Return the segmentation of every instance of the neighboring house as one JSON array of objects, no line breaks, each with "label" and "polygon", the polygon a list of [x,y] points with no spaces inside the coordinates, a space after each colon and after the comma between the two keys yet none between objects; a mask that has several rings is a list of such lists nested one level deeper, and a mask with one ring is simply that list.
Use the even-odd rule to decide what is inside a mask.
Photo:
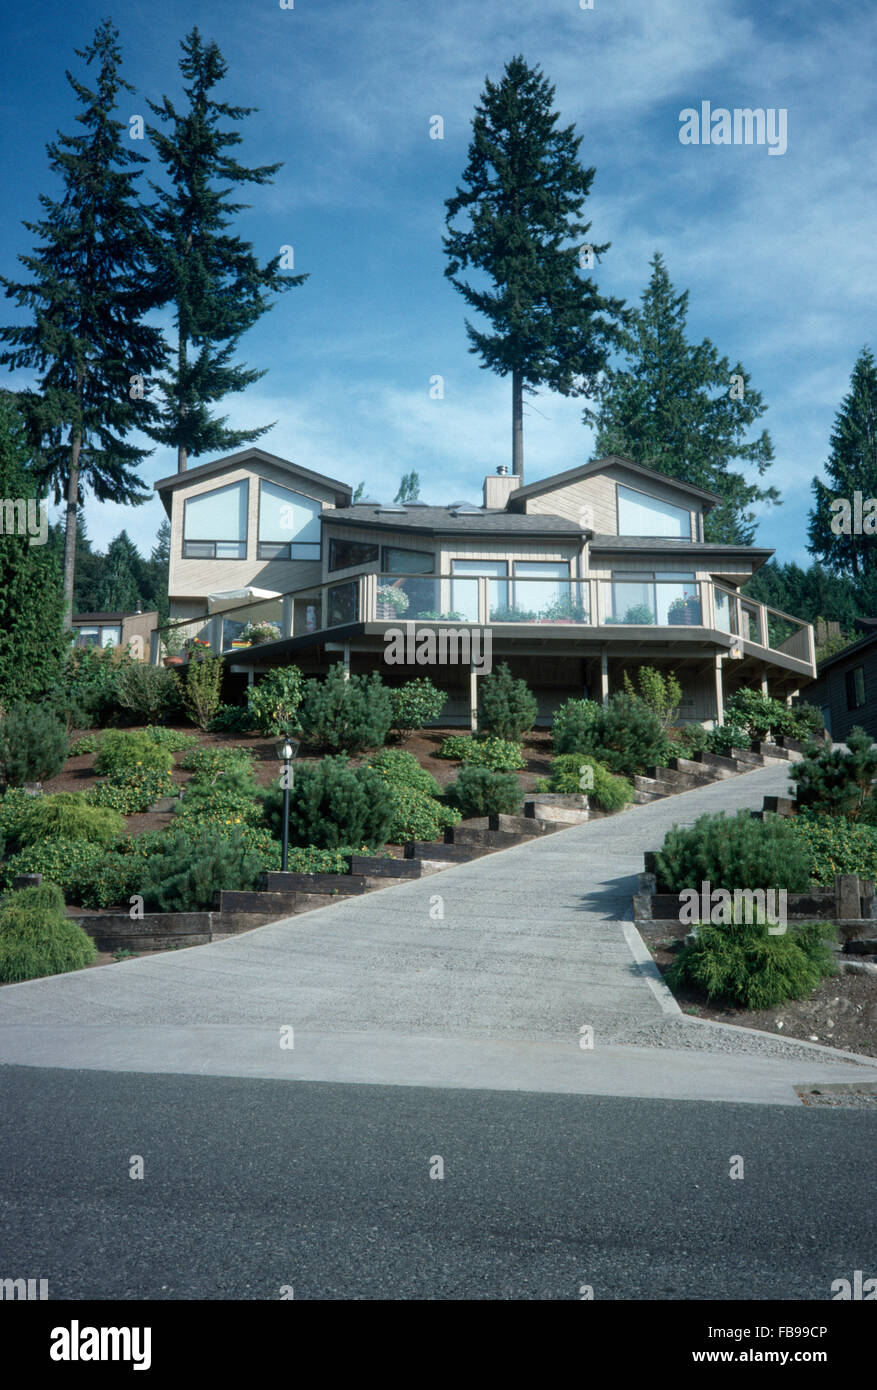
[{"label": "neighboring house", "polygon": [[[248,676],[288,661],[317,674],[340,657],[354,673],[377,669],[392,683],[427,674],[450,693],[442,723],[471,724],[477,685],[468,665],[386,665],[387,632],[409,622],[464,637],[474,628],[491,630],[493,665],[503,660],[527,680],[538,697],[541,724],[571,695],[603,699],[622,685],[624,673],[644,664],[675,670],[684,688],[680,718],[708,723],[722,718],[726,696],[740,685],[755,685],[789,700],[815,676],[813,628],[739,595],[739,589],[774,552],[765,549],[705,542],[703,521],[718,497],[620,457],[600,459],[528,485],[502,471],[485,478],[481,503],[382,505],[370,499],[353,504],[349,486],[253,448],[156,483],[172,526],[169,590],[171,620],[187,620],[178,634],[202,636],[224,655],[231,670]],[[237,647],[245,621],[276,623],[279,638],[258,646]]]},{"label": "neighboring house", "polygon": [[158,613],[154,610],[144,612],[110,612],[75,614],[70,623],[75,632],[74,646],[78,647],[97,646],[102,647],[113,646],[122,648],[131,643],[131,653],[136,659],[145,660],[155,659],[153,636],[157,631]]},{"label": "neighboring house", "polygon": [[864,633],[861,639],[840,652],[819,663],[816,682],[806,690],[807,702],[821,707],[828,732],[835,741],[843,742],[853,727],[859,726],[877,739],[877,619],[861,619],[856,622],[857,629]]}]

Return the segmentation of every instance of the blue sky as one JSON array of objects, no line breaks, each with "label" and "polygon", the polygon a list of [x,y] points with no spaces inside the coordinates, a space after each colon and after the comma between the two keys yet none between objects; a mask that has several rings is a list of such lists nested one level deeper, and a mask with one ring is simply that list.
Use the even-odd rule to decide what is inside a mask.
[{"label": "blue sky", "polygon": [[[562,118],[584,136],[581,157],[598,170],[586,209],[593,241],[613,243],[595,273],[604,291],[638,303],[653,251],[662,250],[674,285],[691,290],[689,336],[709,336],[732,361],[739,358],[766,399],[777,460],[769,475],[784,503],[762,516],[756,541],[803,563],[810,480],[824,464],[831,425],[861,346],[875,343],[874,229],[877,222],[872,65],[877,39],[877,10],[868,3],[737,3],[715,0],[595,0],[592,11],[568,0],[299,0],[287,11],[275,0],[126,3],[43,0],[38,7],[7,9],[0,21],[0,108],[2,112],[0,266],[12,276],[32,239],[20,223],[37,215],[39,192],[51,191],[44,146],[57,130],[72,131],[75,103],[62,73],[109,12],[121,31],[126,77],[138,88],[121,113],[148,115],[144,97],[179,96],[178,39],[195,24],[218,43],[229,65],[224,99],[260,107],[247,123],[239,157],[249,164],[285,161],[272,188],[254,188],[238,227],[265,260],[288,244],[309,281],[282,297],[243,341],[240,359],[270,371],[256,386],[224,403],[232,426],[276,423],[261,446],[387,500],[405,471],[419,471],[424,501],[478,500],[483,476],[511,458],[511,388],[468,353],[462,299],[443,275],[444,206],[465,166],[472,114],[484,84],[518,51],[552,80]],[[543,392],[525,405],[525,473],[529,482],[591,458],[592,432],[581,424],[582,402]],[[764,146],[684,146],[678,140],[680,110],[708,101],[723,107],[786,108],[788,152],[772,157]],[[124,526],[147,553],[163,513],[156,498],[138,509],[88,502],[88,532],[100,549]],[[158,447],[142,468],[148,483],[175,470],[172,452]],[[444,378],[444,399],[431,399],[428,385],[435,374]],[[443,117],[444,139],[430,139],[430,117]]]}]

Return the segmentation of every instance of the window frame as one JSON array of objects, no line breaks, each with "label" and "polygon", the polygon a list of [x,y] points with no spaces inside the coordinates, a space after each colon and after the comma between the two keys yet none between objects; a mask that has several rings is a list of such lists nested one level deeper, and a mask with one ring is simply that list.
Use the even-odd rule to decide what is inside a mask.
[{"label": "window frame", "polygon": [[[233,562],[246,561],[248,552],[249,478],[243,478],[183,498],[183,516],[181,546],[181,559],[216,559]],[[189,503],[199,501],[213,493],[232,489],[243,488],[244,533],[243,538],[224,538],[220,537],[197,539],[185,536]],[[217,555],[217,546],[237,546],[239,554],[235,555]],[[196,554],[188,550],[190,546],[211,547],[208,551]]]},{"label": "window frame", "polygon": [[[380,564],[381,548],[378,542],[361,541],[350,537],[329,535],[328,539],[327,556],[327,569],[329,574],[348,569],[357,569],[362,565]],[[339,545],[355,545],[374,550],[374,555],[371,559],[357,560],[347,564],[337,564],[333,562],[333,548]]]},{"label": "window frame", "polygon": [[[316,542],[298,542],[291,539],[285,542],[279,542],[263,540],[261,536],[262,496],[263,488],[266,484],[288,494],[294,498],[304,498],[308,501],[318,504],[319,510],[317,514],[318,521],[324,510],[324,505],[321,499],[312,497],[271,479],[260,476],[258,480],[257,499],[256,532],[257,560],[273,560],[319,562],[322,557],[322,525],[320,525],[320,540]],[[265,553],[262,547],[285,547],[287,553],[270,555]],[[292,555],[293,544],[300,550],[307,549],[309,553],[305,555]]]},{"label": "window frame", "polygon": [[[866,703],[866,697],[864,664],[849,669],[844,673],[845,681],[845,688],[846,708],[848,712],[862,709]],[[853,698],[851,702],[851,692]]]},{"label": "window frame", "polygon": [[[436,555],[434,551],[417,550],[410,547],[384,544],[380,545],[380,573],[396,575],[436,575]],[[387,557],[389,550],[404,554],[429,557],[432,562],[431,568],[427,570],[403,571],[391,569]]]},{"label": "window frame", "polygon": [[[627,536],[640,537],[644,539],[674,539],[690,543],[692,542],[692,522],[693,508],[687,508],[670,503],[652,494],[620,482],[616,481],[616,527],[618,536]],[[622,490],[644,498],[648,501],[671,509],[688,517],[687,534],[678,536],[664,532],[653,532],[647,533],[621,531],[621,516]]]}]

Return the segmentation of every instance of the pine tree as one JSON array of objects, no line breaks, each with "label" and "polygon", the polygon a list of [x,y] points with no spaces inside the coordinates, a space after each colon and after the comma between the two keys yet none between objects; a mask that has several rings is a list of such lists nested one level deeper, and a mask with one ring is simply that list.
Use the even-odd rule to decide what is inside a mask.
[{"label": "pine tree", "polygon": [[[869,348],[864,347],[854,366],[849,390],[835,418],[825,470],[830,486],[814,477],[812,487],[815,505],[810,514],[808,550],[824,562],[835,572],[852,580],[863,610],[870,614],[877,611],[877,538],[863,526],[857,535],[855,528],[854,493],[861,492],[863,511],[866,500],[877,497],[877,365]],[[850,510],[848,533],[838,524],[842,519],[831,506],[836,499],[846,499]]]},{"label": "pine tree", "polygon": [[146,566],[147,578],[147,587],[144,606],[158,611],[158,623],[160,627],[168,621],[169,611],[168,589],[171,529],[169,520],[165,518],[160,524],[155,543]]},{"label": "pine tree", "polygon": [[[609,243],[587,247],[582,243],[592,224],[578,221],[596,170],[583,168],[577,159],[581,140],[572,127],[557,128],[559,113],[551,109],[555,90],[538,67],[531,69],[520,55],[509,62],[498,85],[488,79],[473,121],[473,136],[461,187],[446,201],[448,234],[443,240],[449,261],[444,271],[469,305],[488,319],[493,331],[485,334],[466,322],[471,352],[481,354],[483,367],[512,378],[513,472],[523,474],[523,394],[544,386],[565,396],[587,395],[606,364],[607,349],[615,342],[622,301],[601,297],[593,280],[578,273],[608,249]],[[486,274],[493,283],[493,290],[476,289],[458,277],[467,268]],[[452,221],[462,212],[469,213],[469,227],[456,230]]]},{"label": "pine tree", "polygon": [[179,112],[168,97],[149,106],[166,128],[146,127],[171,187],[165,190],[153,184],[157,200],[152,216],[151,254],[156,291],[161,304],[173,306],[175,334],[171,372],[159,382],[162,398],[158,424],[149,431],[151,438],[176,449],[178,471],[184,471],[189,457],[234,448],[261,437],[272,425],[250,430],[229,430],[225,418],[211,413],[210,406],[230,393],[241,392],[265,373],[231,362],[242,335],[272,306],[266,295],[300,285],[308,276],[281,274],[279,254],[262,267],[249,244],[228,232],[234,216],[248,205],[232,200],[235,185],[271,183],[280,163],[247,169],[226,152],[242,140],[239,132],[222,121],[242,122],[255,108],[235,106],[216,100],[211,93],[228,69],[215,42],[204,43],[196,26],[181,43],[183,54],[179,66],[185,82],[186,109]]},{"label": "pine tree", "polygon": [[99,593],[98,610],[110,612],[122,611],[133,612],[144,605],[143,590],[146,586],[144,561],[125,530],[110,542],[103,564]]},{"label": "pine tree", "polygon": [[402,475],[397,493],[394,499],[394,503],[403,504],[407,502],[420,500],[420,480],[417,472],[413,471]]},{"label": "pine tree", "polygon": [[584,421],[597,423],[596,453],[600,456],[615,453],[720,495],[724,501],[705,517],[705,539],[719,542],[750,544],[755,534],[755,504],[779,502],[778,491],[751,483],[731,465],[743,462],[762,476],[773,460],[773,445],[766,430],[754,441],[746,442],[746,433],[767,409],[740,363],[732,367],[707,338],[698,345],[686,339],[689,292],[676,293],[659,252],[651,260],[652,273],[639,310],[634,311],[621,339],[627,365],[610,369],[606,374],[597,408],[586,408]]},{"label": "pine tree", "polygon": [[[3,511],[3,533],[0,539],[0,704],[5,708],[20,702],[40,699],[58,687],[68,643],[63,624],[64,604],[59,569],[48,545],[33,544],[34,537],[23,534],[17,524],[10,531],[5,507]],[[7,393],[0,393],[0,499],[38,500],[39,495],[32,472],[24,424]]]},{"label": "pine tree", "polygon": [[153,303],[144,262],[146,229],[134,186],[144,159],[122,143],[123,123],[114,118],[118,91],[134,89],[120,76],[121,55],[116,30],[109,19],[98,26],[93,41],[76,55],[99,69],[93,90],[67,71],[67,79],[82,107],[77,119],[83,129],[78,135],[60,137],[47,146],[50,168],[61,179],[63,194],[57,200],[41,194],[44,216],[37,222],[24,224],[41,242],[33,254],[19,257],[33,278],[23,283],[0,277],[7,297],[31,312],[32,322],[0,329],[0,339],[12,345],[0,357],[12,369],[29,367],[39,372],[39,391],[18,394],[28,413],[28,438],[40,440],[39,470],[42,481],[54,488],[56,503],[65,498],[64,594],[70,610],[74,596],[77,512],[87,486],[100,499],[135,505],[148,498],[135,470],[147,452],[126,441],[131,430],[146,426],[155,412],[146,396],[145,379],[165,356],[160,333],[141,320]]}]

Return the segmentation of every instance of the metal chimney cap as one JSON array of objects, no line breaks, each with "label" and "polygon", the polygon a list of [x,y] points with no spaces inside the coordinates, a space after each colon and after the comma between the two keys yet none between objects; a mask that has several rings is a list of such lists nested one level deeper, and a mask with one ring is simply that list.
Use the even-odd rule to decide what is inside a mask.
[{"label": "metal chimney cap", "polygon": [[508,476],[508,470],[506,465],[498,465],[496,471],[497,475],[502,476]]}]

